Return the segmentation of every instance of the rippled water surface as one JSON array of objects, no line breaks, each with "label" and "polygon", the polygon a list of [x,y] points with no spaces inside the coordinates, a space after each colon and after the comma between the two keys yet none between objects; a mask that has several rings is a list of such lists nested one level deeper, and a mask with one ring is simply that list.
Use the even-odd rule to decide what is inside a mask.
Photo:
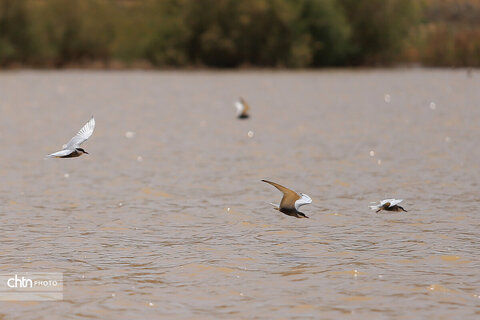
[{"label": "rippled water surface", "polygon": [[[55,302],[0,302],[0,319],[64,319],[239,318],[408,319],[426,317],[433,319],[474,319],[480,317],[479,205],[480,201],[480,73],[474,72],[420,69],[410,70],[295,72],[93,72],[89,71],[37,72],[0,72],[0,233],[0,272],[29,271],[64,272],[64,300]],[[267,203],[280,201],[281,193],[259,180],[269,179],[311,196],[313,203],[301,208],[311,219],[297,219],[278,213]],[[94,114],[97,124],[93,137],[82,146],[91,154],[79,158],[43,160],[44,155],[58,150]],[[401,198],[407,213],[374,213],[368,207],[370,202],[390,197]],[[251,105],[251,119],[236,120],[233,101],[242,95]]]}]

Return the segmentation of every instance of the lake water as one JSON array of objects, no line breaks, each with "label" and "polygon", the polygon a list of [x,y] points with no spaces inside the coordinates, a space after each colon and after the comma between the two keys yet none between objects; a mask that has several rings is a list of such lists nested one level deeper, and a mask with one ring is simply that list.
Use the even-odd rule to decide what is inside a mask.
[{"label": "lake water", "polygon": [[[0,272],[63,272],[65,298],[61,301],[28,301],[0,302],[0,319],[171,319],[210,318],[393,319],[474,319],[480,317],[480,212],[480,71],[468,76],[465,70],[406,70],[293,72],[267,71],[250,72],[36,71],[0,72],[0,234]],[[296,219],[274,211],[269,202],[279,203],[282,194],[260,179],[268,179],[309,195],[314,201],[301,209],[311,219]],[[94,135],[82,146],[91,154],[71,159],[43,159],[46,154],[59,150],[94,114],[97,125]],[[392,197],[402,199],[407,213],[375,213],[368,208],[370,202]],[[233,101],[242,96],[251,104],[251,119],[236,120]]]}]

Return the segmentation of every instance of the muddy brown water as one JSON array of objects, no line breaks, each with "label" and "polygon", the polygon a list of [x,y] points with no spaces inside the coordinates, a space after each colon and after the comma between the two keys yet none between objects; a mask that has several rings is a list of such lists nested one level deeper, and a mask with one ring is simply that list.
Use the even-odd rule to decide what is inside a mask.
[{"label": "muddy brown water", "polygon": [[[0,234],[0,272],[44,271],[64,272],[64,301],[42,302],[0,302],[0,319],[66,319],[239,318],[408,319],[426,317],[433,319],[472,319],[480,317],[479,205],[480,201],[480,72],[467,76],[464,70],[410,70],[291,72],[175,72],[13,71],[0,73]],[[311,219],[297,219],[275,212],[268,202],[280,202],[280,192],[259,180],[269,179],[309,195],[314,203],[301,208]],[[97,124],[93,137],[82,146],[91,154],[73,159],[43,159],[44,155],[58,150],[94,114]],[[367,208],[370,202],[390,197],[401,198],[408,213],[376,214]],[[252,117],[246,121],[236,120],[233,101],[241,95],[251,104]]]}]

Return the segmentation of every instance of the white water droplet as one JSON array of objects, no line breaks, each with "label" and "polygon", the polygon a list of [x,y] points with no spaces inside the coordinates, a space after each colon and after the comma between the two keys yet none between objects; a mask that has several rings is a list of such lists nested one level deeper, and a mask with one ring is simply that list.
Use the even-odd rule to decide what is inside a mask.
[{"label": "white water droplet", "polygon": [[148,305],[150,306],[154,306],[154,303],[150,302],[149,303]]},{"label": "white water droplet", "polygon": [[433,102],[431,102],[429,106],[431,110],[435,110],[436,108],[436,104]]},{"label": "white water droplet", "polygon": [[373,150],[369,152],[369,154],[371,157],[375,156],[375,152]]},{"label": "white water droplet", "polygon": [[227,208],[227,212],[230,212],[230,208]]},{"label": "white water droplet", "polygon": [[64,178],[68,179],[70,176],[68,173],[65,173],[64,176]]},{"label": "white water droplet", "polygon": [[389,94],[385,94],[384,99],[386,103],[390,103],[391,101],[391,96]]},{"label": "white water droplet", "polygon": [[125,132],[125,137],[129,139],[133,138],[135,136],[135,132],[130,131],[126,131],[128,132]]},{"label": "white water droplet", "polygon": [[116,296],[115,293],[112,293],[111,296],[114,297]]},{"label": "white water droplet", "polygon": [[137,156],[137,160],[138,162],[142,162],[143,161],[143,157],[141,156]]},{"label": "white water droplet", "polygon": [[378,165],[381,165],[382,164],[382,160],[380,159],[377,161]]},{"label": "white water droplet", "polygon": [[252,131],[248,131],[247,135],[249,138],[253,138],[254,134],[254,132]]}]

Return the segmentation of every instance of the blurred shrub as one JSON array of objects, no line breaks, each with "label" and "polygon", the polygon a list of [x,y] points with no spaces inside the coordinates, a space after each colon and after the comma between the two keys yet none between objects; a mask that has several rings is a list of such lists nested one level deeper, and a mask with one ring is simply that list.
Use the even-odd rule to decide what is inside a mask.
[{"label": "blurred shrub", "polygon": [[370,0],[366,1],[352,0],[340,0],[344,7],[353,30],[352,37],[352,54],[349,62],[352,64],[388,64],[394,62],[398,59],[407,37],[411,29],[418,24],[419,20],[420,6],[421,1],[415,0]]},{"label": "blurred shrub", "polygon": [[[277,66],[287,66],[298,67],[331,65],[341,63],[346,53],[349,29],[342,12],[334,0],[245,0],[241,1],[231,0],[208,0],[200,1],[190,0],[186,19],[190,32],[187,43],[188,58],[195,63],[204,63],[209,66],[224,67],[232,67],[240,65]],[[210,8],[206,13],[204,8]]]},{"label": "blurred shrub", "polygon": [[186,13],[186,4],[189,1],[169,0],[158,0],[151,2],[145,9],[148,11],[143,13],[141,18],[147,21],[147,27],[143,34],[141,46],[143,49],[143,57],[154,65],[164,67],[170,66],[177,67],[189,65],[191,63],[188,58],[186,50],[187,39],[190,32],[187,28]]},{"label": "blurred shrub", "polygon": [[351,28],[346,19],[344,11],[337,1],[329,0],[300,0],[291,2],[295,4],[297,13],[292,23],[291,49],[289,60],[289,66],[302,67],[312,66],[316,67],[341,65],[346,63],[346,59],[351,52],[351,46],[349,42],[351,35]]},{"label": "blurred shrub", "polygon": [[421,24],[411,38],[415,41],[420,61],[425,65],[446,66],[458,67],[459,66],[467,66],[480,67],[480,1],[476,0],[451,0],[437,1],[427,0],[423,13],[425,23]]},{"label": "blurred shrub", "polygon": [[91,0],[47,0],[44,4],[33,7],[32,13],[39,59],[45,64],[59,66],[69,63],[82,63],[97,60],[107,61],[111,54],[110,47],[115,32],[112,18],[115,14],[115,7],[107,2]]},{"label": "blurred shrub", "polygon": [[240,54],[237,47],[238,27],[238,14],[237,10],[240,1],[224,0],[203,0],[201,1],[189,0],[184,2],[183,18],[185,22],[185,26],[188,31],[184,36],[185,51],[188,59],[193,65],[204,64],[209,66],[222,67],[230,67],[237,66],[240,62]]},{"label": "blurred shrub", "polygon": [[434,65],[480,65],[480,0],[0,0],[0,65],[25,64],[44,66],[86,65],[100,62],[107,67],[112,61],[128,64],[143,62],[160,67],[176,67],[199,66],[222,67],[254,66],[267,67],[310,67],[390,64],[405,61]]},{"label": "blurred shrub", "polygon": [[28,61],[29,55],[33,47],[32,42],[32,36],[30,32],[30,19],[27,7],[26,1],[22,0],[0,0],[0,64],[3,65],[15,62],[24,63]]}]

